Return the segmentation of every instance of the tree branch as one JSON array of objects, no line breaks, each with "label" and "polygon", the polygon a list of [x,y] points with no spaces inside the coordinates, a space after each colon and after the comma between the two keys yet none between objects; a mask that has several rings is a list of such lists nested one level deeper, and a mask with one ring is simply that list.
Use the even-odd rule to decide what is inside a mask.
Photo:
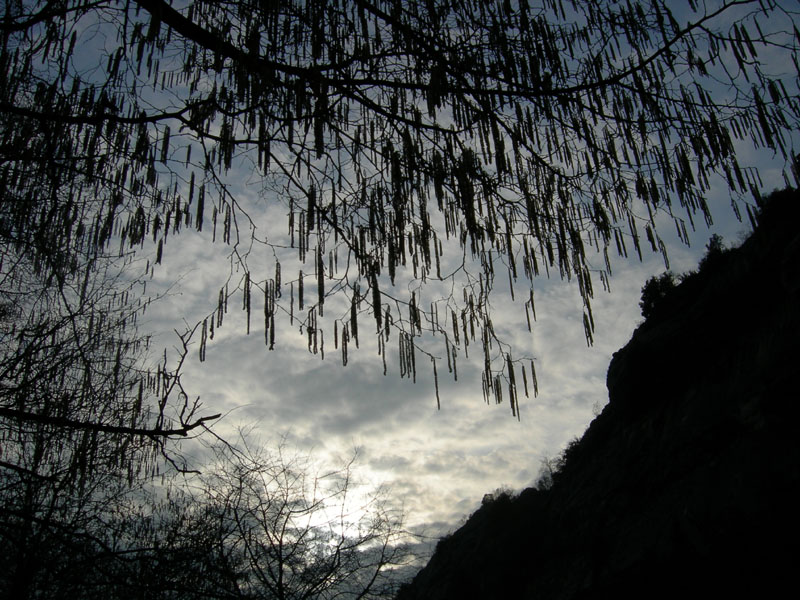
[{"label": "tree branch", "polygon": [[6,407],[0,407],[0,416],[19,421],[26,421],[76,429],[108,433],[134,435],[153,438],[186,437],[192,430],[205,425],[206,422],[218,419],[221,413],[200,418],[191,423],[183,423],[182,427],[169,429],[159,428],[143,428],[119,426],[88,421],[80,421],[63,417],[54,417]]}]

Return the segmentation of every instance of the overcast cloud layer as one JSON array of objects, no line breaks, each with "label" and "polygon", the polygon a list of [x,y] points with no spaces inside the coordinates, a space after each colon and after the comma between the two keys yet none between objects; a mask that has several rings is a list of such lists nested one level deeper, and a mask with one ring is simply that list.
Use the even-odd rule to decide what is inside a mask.
[{"label": "overcast cloud layer", "polygon": [[[409,527],[435,537],[453,529],[478,506],[483,495],[500,487],[522,488],[535,482],[543,458],[557,454],[569,440],[580,435],[607,400],[605,377],[611,354],[625,344],[641,319],[638,303],[642,285],[650,275],[665,271],[661,255],[648,253],[641,264],[637,259],[615,261],[610,294],[597,288],[593,307],[596,326],[595,345],[587,348],[582,322],[582,308],[577,286],[556,279],[536,281],[537,320],[532,334],[517,325],[525,322],[523,304],[497,293],[494,328],[513,341],[516,350],[534,355],[540,390],[538,398],[521,399],[521,421],[512,418],[508,403],[487,406],[480,391],[480,362],[461,360],[458,384],[440,370],[441,411],[437,409],[430,369],[420,365],[416,384],[400,378],[396,362],[388,360],[389,374],[384,377],[381,361],[367,344],[350,354],[349,366],[342,368],[340,355],[330,347],[324,361],[308,353],[305,337],[285,330],[273,352],[266,349],[260,324],[246,337],[241,311],[231,309],[201,365],[194,351],[185,371],[185,385],[190,394],[200,396],[208,412],[226,412],[214,431],[231,439],[239,426],[269,445],[285,437],[290,445],[333,463],[358,451],[358,476],[371,484],[389,486],[393,500],[405,509]],[[213,309],[226,267],[226,247],[203,244],[196,233],[187,231],[175,240],[153,282],[155,288],[171,286],[171,294],[152,306],[144,326],[160,333],[156,345],[173,344],[172,330],[200,320]],[[671,267],[676,273],[695,267],[710,233],[706,228],[697,231],[692,249],[675,244],[670,250]],[[734,220],[725,199],[715,199],[712,206],[719,230],[728,243],[736,243],[747,226]],[[774,186],[780,185],[775,172],[764,171]]]},{"label": "overcast cloud layer", "polygon": [[[501,269],[495,286],[493,323],[496,331],[513,345],[516,357],[526,353],[535,358],[540,396],[521,399],[521,421],[512,418],[509,403],[485,405],[480,388],[481,362],[461,359],[457,385],[439,362],[441,407],[438,411],[430,369],[420,361],[416,385],[400,377],[396,359],[388,358],[388,376],[367,335],[362,335],[362,349],[351,351],[349,365],[343,369],[340,356],[327,341],[325,361],[307,352],[306,339],[283,322],[274,352],[265,349],[262,324],[255,315],[252,335],[244,335],[243,314],[233,306],[208,349],[206,362],[199,363],[195,343],[183,380],[188,393],[202,398],[207,413],[225,413],[213,430],[229,439],[240,426],[269,445],[285,438],[290,445],[333,463],[358,451],[359,477],[371,483],[389,485],[394,500],[406,509],[408,526],[435,537],[453,529],[478,506],[484,494],[504,485],[518,490],[535,482],[543,458],[557,454],[572,438],[579,436],[607,400],[605,376],[612,353],[625,344],[641,319],[638,304],[642,285],[648,277],[666,270],[661,256],[647,251],[643,263],[634,258],[613,261],[612,293],[605,293],[595,278],[594,319],[596,326],[594,347],[587,347],[582,322],[583,309],[576,284],[541,278],[535,281],[537,318],[532,334],[527,331],[522,300],[512,304],[503,289]],[[170,294],[150,307],[142,326],[159,334],[154,348],[175,343],[174,330],[194,325],[213,310],[229,269],[229,246],[207,244],[208,232],[186,231],[170,240],[148,294],[170,289]],[[712,231],[703,227],[699,215],[691,249],[678,244],[669,220],[660,230],[668,248],[673,272],[695,268],[711,232],[722,233],[727,244],[736,244],[749,225],[734,220],[726,191],[712,192],[708,201],[716,222]],[[262,183],[254,173],[241,172],[230,180],[243,182],[235,193],[242,206],[263,211],[264,233],[278,240],[286,231],[269,232],[270,222],[285,228],[285,207],[260,193]],[[744,141],[740,153],[742,164],[759,165],[765,193],[784,185],[777,157],[749,151]],[[257,245],[248,258],[248,266],[263,280]],[[333,299],[329,313],[336,314]]]}]

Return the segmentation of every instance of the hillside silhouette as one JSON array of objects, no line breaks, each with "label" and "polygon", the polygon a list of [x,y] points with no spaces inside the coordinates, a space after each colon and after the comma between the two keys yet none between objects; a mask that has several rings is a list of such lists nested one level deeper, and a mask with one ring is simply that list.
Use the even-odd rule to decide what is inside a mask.
[{"label": "hillside silhouette", "polygon": [[504,494],[484,504],[459,530],[441,541],[427,566],[398,594],[398,600],[493,599],[535,599],[776,597],[795,587],[797,548],[800,538],[800,392],[798,388],[800,324],[800,193],[785,189],[764,200],[754,233],[737,249],[712,248],[699,269],[674,286],[664,286],[647,304],[648,317],[610,363],[607,379],[609,403],[580,439],[569,446],[549,489],[526,489],[516,498]]}]

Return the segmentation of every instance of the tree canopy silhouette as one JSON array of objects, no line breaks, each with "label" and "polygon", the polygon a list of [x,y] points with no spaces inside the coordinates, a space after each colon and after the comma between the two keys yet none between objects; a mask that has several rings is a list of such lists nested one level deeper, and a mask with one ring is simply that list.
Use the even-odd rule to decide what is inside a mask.
[{"label": "tree canopy silhouette", "polygon": [[[607,283],[610,253],[641,255],[643,245],[667,256],[660,228],[671,221],[684,242],[696,218],[712,220],[704,197],[717,176],[727,183],[738,215],[742,196],[759,192],[759,173],[740,159],[742,149],[767,148],[794,169],[792,132],[800,125],[797,11],[795,4],[770,0],[689,0],[686,6],[664,1],[359,0],[257,1],[62,0],[7,2],[0,24],[0,186],[3,192],[3,228],[54,278],[81,270],[82,259],[117,247],[120,252],[151,252],[155,264],[163,259],[169,237],[191,228],[230,247],[231,270],[200,329],[202,358],[234,295],[240,296],[250,331],[251,311],[260,313],[267,347],[274,348],[280,320],[287,319],[307,336],[309,351],[324,355],[325,340],[343,355],[362,338],[369,318],[385,363],[390,341],[397,345],[401,375],[415,377],[420,357],[457,374],[456,361],[476,342],[484,355],[483,393],[499,402],[505,392],[516,413],[518,376],[535,387],[534,363],[520,360],[493,328],[490,298],[500,276],[523,301],[529,324],[534,317],[534,278],[554,274],[578,282],[587,342],[594,336],[591,301],[596,280]],[[257,183],[260,194],[242,190],[244,180]]]},{"label": "tree canopy silhouette", "polygon": [[[165,359],[147,369],[147,337],[136,333],[133,323],[144,307],[133,291],[140,283],[109,256],[100,256],[70,273],[51,268],[54,260],[65,255],[35,257],[8,227],[0,229],[0,460],[0,553],[5,559],[0,582],[1,598],[87,597],[69,587],[89,579],[87,563],[130,557],[131,548],[121,540],[130,540],[141,523],[116,519],[114,515],[129,514],[131,501],[168,461],[181,470],[186,468],[176,441],[203,431],[207,422],[217,416],[200,416],[200,404],[189,399],[179,379],[185,347],[177,365]],[[15,204],[3,197],[0,214],[4,218]]]}]

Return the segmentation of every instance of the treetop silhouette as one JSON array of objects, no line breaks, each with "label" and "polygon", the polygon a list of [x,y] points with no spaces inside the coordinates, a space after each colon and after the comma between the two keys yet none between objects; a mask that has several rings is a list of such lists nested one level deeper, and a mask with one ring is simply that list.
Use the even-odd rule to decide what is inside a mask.
[{"label": "treetop silhouette", "polygon": [[[685,243],[697,217],[712,222],[705,196],[718,177],[726,182],[738,217],[744,195],[759,194],[760,174],[739,157],[743,148],[768,148],[796,172],[792,134],[800,124],[797,11],[787,2],[745,0],[672,2],[428,0],[424,2],[343,0],[296,2],[119,0],[75,1],[7,3],[0,25],[0,182],[4,236],[20,246],[56,281],[104,253],[153,252],[156,264],[164,258],[169,237],[189,228],[230,247],[231,271],[219,293],[219,305],[199,327],[201,359],[235,294],[248,316],[263,309],[265,344],[273,349],[279,322],[287,318],[308,337],[309,351],[323,354],[326,340],[341,352],[343,362],[372,319],[383,359],[396,339],[401,375],[415,377],[420,356],[457,374],[456,360],[477,342],[484,357],[484,396],[500,401],[505,392],[516,415],[519,374],[526,392],[536,384],[532,361],[520,361],[493,328],[490,298],[499,276],[523,302],[530,326],[535,316],[534,279],[541,274],[576,280],[583,302],[586,340],[593,343],[592,301],[595,279],[607,286],[611,253],[641,256],[643,245],[668,257],[660,228],[670,220]],[[257,179],[266,207],[242,193],[243,174]]]}]

